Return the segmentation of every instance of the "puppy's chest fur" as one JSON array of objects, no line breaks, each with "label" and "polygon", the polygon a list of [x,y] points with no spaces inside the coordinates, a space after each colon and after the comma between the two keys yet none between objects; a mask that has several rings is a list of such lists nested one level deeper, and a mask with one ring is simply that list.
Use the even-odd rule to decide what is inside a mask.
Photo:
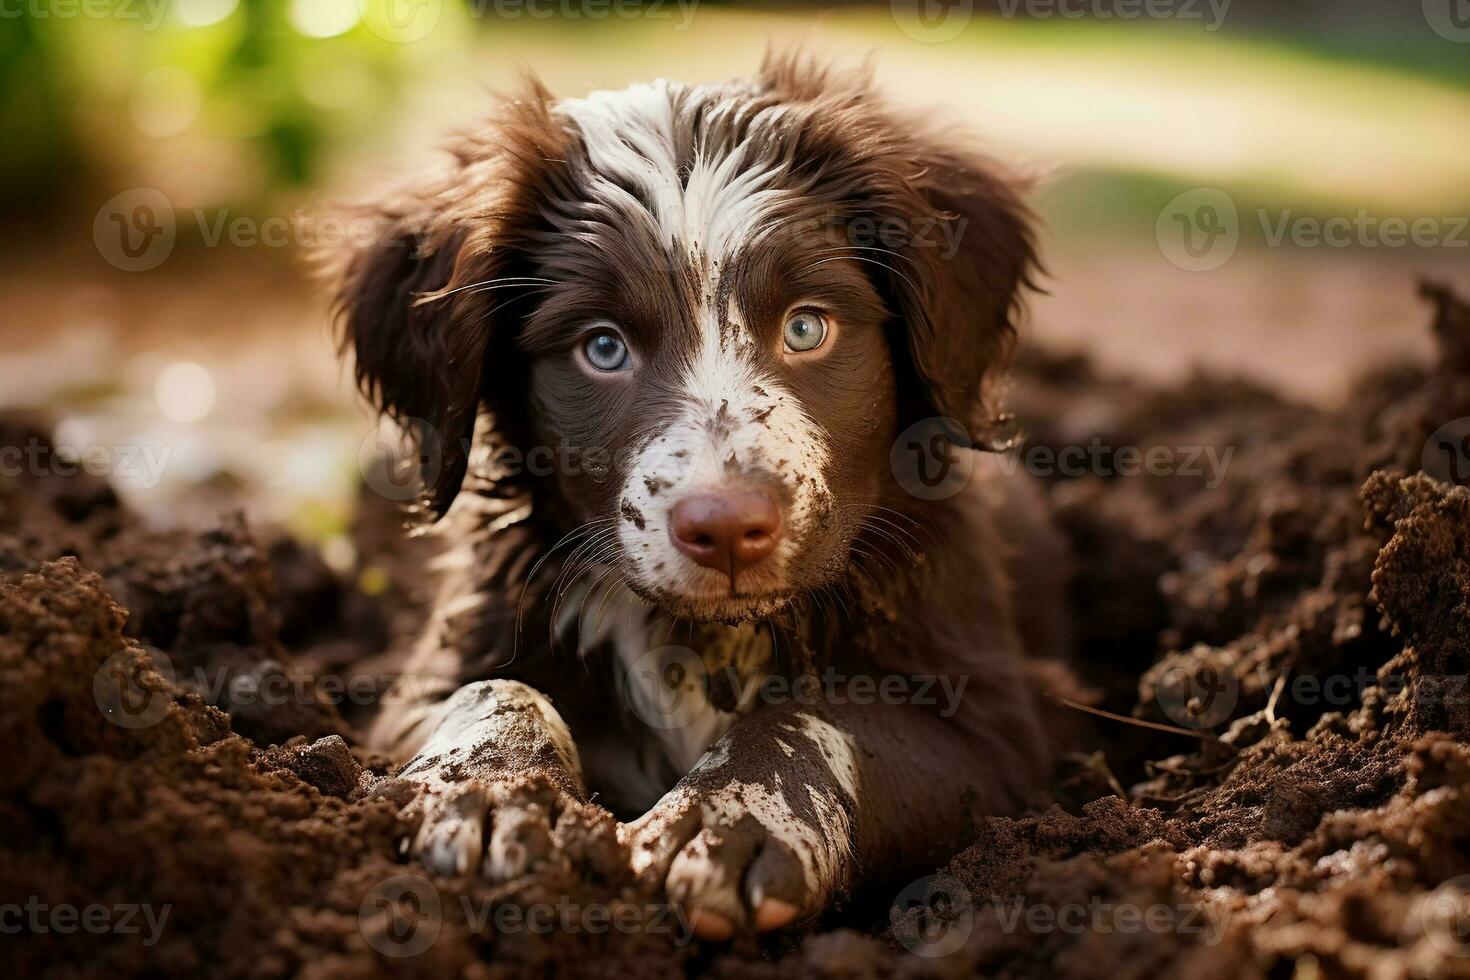
[{"label": "puppy's chest fur", "polygon": [[588,585],[586,594],[564,604],[568,611],[556,625],[560,647],[577,651],[585,671],[603,684],[602,706],[571,720],[587,781],[614,810],[642,813],[696,765],[702,755],[740,719],[759,705],[761,688],[776,670],[776,633],[766,624],[748,623],[732,626],[674,621],[618,584],[609,591]]},{"label": "puppy's chest fur", "polygon": [[[437,623],[427,634],[421,671],[441,680],[446,693],[471,681],[500,677],[524,681],[545,694],[568,725],[579,754],[586,783],[598,800],[620,814],[642,814],[694,767],[704,753],[738,721],[772,699],[762,697],[762,686],[776,678],[788,683],[767,688],[770,695],[794,697],[796,677],[839,660],[849,666],[868,662],[890,642],[899,606],[892,581],[882,590],[867,573],[843,576],[847,615],[825,616],[822,604],[800,599],[772,619],[731,626],[676,619],[633,593],[611,567],[563,559],[564,565],[531,575],[556,535],[540,524],[527,497],[496,490],[495,480],[472,482],[445,530],[453,544],[439,565],[449,576],[439,602]],[[573,583],[560,590],[561,571],[570,573]]]}]

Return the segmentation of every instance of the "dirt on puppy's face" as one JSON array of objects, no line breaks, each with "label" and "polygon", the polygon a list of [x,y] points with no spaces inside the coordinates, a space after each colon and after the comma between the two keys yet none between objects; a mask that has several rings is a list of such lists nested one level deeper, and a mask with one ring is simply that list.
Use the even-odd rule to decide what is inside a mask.
[{"label": "dirt on puppy's face", "polygon": [[[727,175],[735,190],[705,172],[730,163],[717,156],[695,163],[686,186],[666,189],[667,229],[631,216],[583,239],[572,234],[538,257],[537,271],[556,282],[530,320],[522,341],[532,354],[530,391],[534,438],[548,445],[603,448],[603,473],[563,465],[556,473],[555,490],[578,522],[611,522],[616,528],[614,560],[630,588],[682,618],[732,620],[768,615],[804,590],[818,587],[840,573],[863,518],[876,506],[895,425],[895,380],[884,327],[889,314],[849,250],[800,217],[813,207],[798,194],[758,190],[781,179],[754,160]],[[556,204],[571,230],[608,205],[597,197],[606,180],[589,168],[575,185],[580,195]]]},{"label": "dirt on puppy's face", "polygon": [[[1015,186],[988,161],[921,132],[884,107],[865,79],[839,76],[792,58],[772,60],[754,80],[691,87],[662,81],[557,102],[537,88],[453,145],[457,166],[390,209],[401,232],[397,246],[361,257],[349,273],[342,301],[362,383],[393,414],[427,419],[446,453],[430,481],[429,509],[446,510],[468,468],[467,434],[483,408],[492,412],[497,445],[540,465],[528,477],[566,532],[582,529],[594,543],[585,554],[612,567],[632,591],[682,619],[732,621],[762,618],[842,575],[857,537],[900,495],[888,462],[897,431],[925,417],[951,417],[966,426],[987,409],[984,381],[1008,350],[1015,296],[1033,261],[1026,215]],[[403,320],[385,330],[373,319],[406,303]]]}]

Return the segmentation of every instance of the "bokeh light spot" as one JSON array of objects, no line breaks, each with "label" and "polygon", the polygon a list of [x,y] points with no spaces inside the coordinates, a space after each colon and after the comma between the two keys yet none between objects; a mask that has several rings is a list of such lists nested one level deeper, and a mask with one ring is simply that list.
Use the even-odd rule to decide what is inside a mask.
[{"label": "bokeh light spot", "polygon": [[289,17],[292,24],[302,35],[315,38],[326,38],[342,34],[356,25],[362,16],[358,0],[292,0],[289,10]]},{"label": "bokeh light spot", "polygon": [[228,18],[238,7],[238,0],[173,0],[173,11],[179,22],[189,28],[200,28],[215,24]]},{"label": "bokeh light spot", "polygon": [[165,66],[150,71],[139,80],[132,93],[131,110],[135,124],[146,135],[157,138],[167,138],[181,133],[194,123],[199,114],[203,96],[198,83],[188,71],[174,66]]},{"label": "bokeh light spot", "polygon": [[165,367],[159,374],[155,383],[155,397],[161,412],[169,420],[182,424],[188,424],[200,421],[210,413],[216,401],[216,385],[209,371],[194,362],[176,362]]}]

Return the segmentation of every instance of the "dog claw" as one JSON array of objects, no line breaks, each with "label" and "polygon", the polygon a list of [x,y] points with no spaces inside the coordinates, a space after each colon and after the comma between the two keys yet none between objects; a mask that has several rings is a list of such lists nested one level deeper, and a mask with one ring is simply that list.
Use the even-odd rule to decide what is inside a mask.
[{"label": "dog claw", "polygon": [[461,876],[477,872],[492,882],[502,882],[521,876],[554,853],[553,828],[562,806],[554,797],[548,804],[549,789],[476,781],[459,786],[447,793],[425,787],[417,803],[422,821],[416,834],[402,845],[401,850],[419,859],[429,872],[447,876]]},{"label": "dog claw", "polygon": [[728,919],[710,912],[700,910],[693,912],[690,917],[690,927],[695,936],[703,940],[715,942],[721,942],[729,940],[734,935],[734,926]]},{"label": "dog claw", "polygon": [[476,817],[451,816],[442,821],[426,821],[414,842],[412,849],[429,871],[443,875],[462,875],[468,872],[478,851],[482,837],[482,821]]},{"label": "dog claw", "polygon": [[491,881],[505,881],[521,876],[547,857],[552,849],[552,835],[550,815],[545,807],[539,804],[529,804],[522,808],[510,809],[496,812],[491,837],[485,855],[485,874]]},{"label": "dog claw", "polygon": [[757,931],[764,932],[782,928],[792,923],[798,917],[799,909],[795,906],[779,899],[767,899],[760,903],[755,912],[755,926]]}]

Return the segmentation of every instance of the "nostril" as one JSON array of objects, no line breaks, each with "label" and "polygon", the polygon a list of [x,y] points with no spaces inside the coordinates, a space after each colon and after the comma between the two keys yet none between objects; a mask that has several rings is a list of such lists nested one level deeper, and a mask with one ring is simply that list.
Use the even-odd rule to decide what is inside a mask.
[{"label": "nostril", "polygon": [[669,529],[673,545],[697,563],[715,570],[733,573],[732,569],[752,565],[774,551],[782,522],[779,507],[768,494],[758,491],[739,491],[731,493],[695,494],[678,501],[671,510]]}]

